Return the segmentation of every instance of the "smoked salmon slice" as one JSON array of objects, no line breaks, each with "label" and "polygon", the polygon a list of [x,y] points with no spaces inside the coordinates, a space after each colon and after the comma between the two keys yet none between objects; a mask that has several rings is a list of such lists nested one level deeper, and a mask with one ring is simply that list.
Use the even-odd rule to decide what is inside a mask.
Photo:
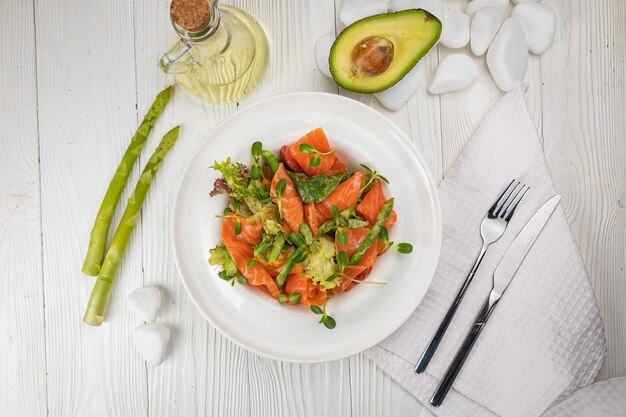
[{"label": "smoked salmon slice", "polygon": [[319,224],[332,218],[330,206],[335,205],[339,211],[345,210],[355,204],[359,196],[360,188],[363,182],[365,175],[361,172],[356,172],[348,179],[337,186],[328,197],[319,203],[316,203],[316,207],[319,215]]},{"label": "smoked salmon slice", "polygon": [[[370,231],[370,228],[364,227],[363,228],[349,229],[344,229],[347,238],[346,245],[340,245],[336,235],[335,244],[337,253],[344,251],[351,257]],[[355,265],[349,265],[345,267],[344,274],[355,279],[369,268],[371,268],[377,259],[378,249],[378,239],[376,239],[366,252],[362,259]],[[346,292],[356,284],[342,276],[339,286]],[[366,274],[363,279],[367,276]]]},{"label": "smoked salmon slice", "polygon": [[280,149],[279,154],[280,158],[285,165],[293,172],[300,173],[305,172],[299,167],[298,163],[290,153],[290,146],[284,144]]},{"label": "smoked salmon slice", "polygon": [[[253,246],[259,243],[262,237],[263,227],[261,222],[252,222],[241,216],[230,215],[224,218],[224,223],[232,223],[233,238],[246,244]],[[234,234],[235,225],[238,220],[241,225],[241,232],[237,235]]]},{"label": "smoked salmon slice", "polygon": [[334,154],[324,155],[319,155],[320,159],[320,164],[316,167],[312,167],[309,160],[315,156],[300,151],[299,146],[305,143],[311,145],[318,151],[322,153],[329,152],[331,149],[326,136],[322,128],[317,128],[299,139],[295,144],[290,147],[290,154],[304,172],[309,176],[311,176],[323,174],[331,168],[336,159]]},{"label": "smoked salmon slice", "polygon": [[283,178],[286,182],[286,188],[281,198],[281,212],[284,220],[292,231],[298,231],[303,220],[304,214],[303,204],[291,178],[288,175],[283,164],[280,165],[272,180],[270,190],[270,194],[275,202],[277,203],[276,187],[279,181]]},{"label": "smoked salmon slice", "polygon": [[[376,221],[376,219],[382,207],[387,200],[382,187],[382,182],[379,178],[369,191],[368,190],[357,207],[357,213],[370,223],[372,226]],[[397,214],[393,211],[384,226],[389,230],[397,220]]]},{"label": "smoked salmon slice", "polygon": [[335,155],[335,160],[329,170],[324,173],[324,175],[333,175],[343,173],[347,171],[347,166],[339,157]]},{"label": "smoked salmon slice", "polygon": [[298,273],[293,273],[288,275],[285,287],[285,294],[299,293],[301,296],[300,302],[304,304],[308,307],[312,305],[322,306],[325,302],[327,298],[327,292],[322,288],[308,279],[304,274]]},{"label": "smoked salmon slice", "polygon": [[313,235],[316,236],[320,225],[318,221],[318,214],[317,209],[315,203],[304,204],[304,209],[305,219],[307,224],[311,230]]},{"label": "smoked salmon slice", "polygon": [[244,241],[245,239],[238,237],[243,234],[243,225],[242,231],[239,235],[235,236],[234,231],[237,219],[233,216],[224,218],[221,234],[222,241],[240,273],[242,274],[251,285],[261,287],[269,293],[272,297],[277,298],[279,295],[279,291],[275,282],[265,268],[257,262],[252,268],[248,268],[248,264],[254,256],[252,246]]},{"label": "smoked salmon slice", "polygon": [[356,172],[348,179],[337,186],[328,197],[319,203],[313,203],[305,205],[305,210],[306,222],[314,235],[316,235],[319,228],[325,221],[332,219],[331,206],[335,205],[339,211],[345,210],[355,204],[359,196],[359,191],[365,176],[362,172]]}]

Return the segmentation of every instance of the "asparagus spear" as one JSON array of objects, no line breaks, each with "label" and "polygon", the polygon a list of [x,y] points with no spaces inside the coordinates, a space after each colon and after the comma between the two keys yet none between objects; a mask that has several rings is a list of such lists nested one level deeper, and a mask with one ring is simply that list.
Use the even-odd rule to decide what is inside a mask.
[{"label": "asparagus spear", "polygon": [[102,323],[108,304],[116,276],[125,250],[137,221],[142,204],[145,199],[148,189],[166,154],[178,139],[179,125],[165,134],[161,142],[146,165],[129,200],[112,240],[92,291],[83,321],[88,324],[98,326]]},{"label": "asparagus spear", "polygon": [[104,258],[109,230],[114,212],[134,164],[147,140],[149,134],[160,114],[170,100],[173,86],[169,86],[158,94],[154,102],[133,137],[111,181],[103,199],[91,231],[89,245],[82,269],[83,274],[97,276],[99,272]]},{"label": "asparagus spear", "polygon": [[362,242],[353,254],[349,264],[356,265],[363,257],[378,236],[385,223],[389,218],[393,209],[394,199],[393,197],[385,202],[377,216],[376,221]]}]

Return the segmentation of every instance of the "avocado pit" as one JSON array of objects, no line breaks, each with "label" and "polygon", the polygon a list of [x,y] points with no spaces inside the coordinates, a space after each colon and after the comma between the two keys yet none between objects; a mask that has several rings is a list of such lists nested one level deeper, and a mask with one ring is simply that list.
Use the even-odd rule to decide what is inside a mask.
[{"label": "avocado pit", "polygon": [[393,60],[394,54],[394,45],[389,39],[378,36],[370,36],[357,43],[354,48],[351,55],[353,70],[354,74],[369,77],[374,77],[379,75],[386,71]]}]

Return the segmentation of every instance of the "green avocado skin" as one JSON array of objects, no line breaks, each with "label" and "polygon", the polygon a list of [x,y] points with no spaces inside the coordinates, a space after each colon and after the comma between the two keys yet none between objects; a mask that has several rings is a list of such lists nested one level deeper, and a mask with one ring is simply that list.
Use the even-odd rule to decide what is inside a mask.
[{"label": "green avocado skin", "polygon": [[[423,9],[410,9],[392,13],[375,15],[364,18],[355,22],[343,30],[336,39],[331,48],[329,56],[329,65],[331,74],[338,85],[345,89],[353,92],[370,94],[386,90],[401,80],[439,40],[442,28],[441,20]],[[411,39],[402,40],[398,42],[410,42],[408,49],[411,53],[395,54],[392,62],[400,69],[393,74],[386,74],[390,71],[384,72],[373,81],[368,83],[358,82],[364,78],[354,80],[353,73],[349,73],[338,67],[337,61],[340,56],[351,56],[355,43],[344,43],[344,38],[360,33],[357,37],[359,40],[380,35],[371,28],[380,24],[388,25],[388,31],[417,32],[429,31],[429,35],[426,42],[418,42]],[[415,25],[398,27],[398,21],[412,19],[421,24]],[[393,44],[397,51],[397,45]]]}]

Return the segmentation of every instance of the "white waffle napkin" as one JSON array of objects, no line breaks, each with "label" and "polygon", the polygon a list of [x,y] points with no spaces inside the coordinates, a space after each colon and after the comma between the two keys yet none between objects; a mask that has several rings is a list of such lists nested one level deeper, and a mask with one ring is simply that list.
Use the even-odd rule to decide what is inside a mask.
[{"label": "white waffle napkin", "polygon": [[[577,247],[560,206],[556,210],[534,245],[487,323],[443,404],[438,409],[429,405],[431,397],[491,289],[492,274],[504,252],[535,211],[549,198],[556,194],[534,124],[525,104],[523,87],[518,86],[497,102],[483,121],[439,187],[443,216],[443,243],[440,261],[430,289],[415,312],[394,334],[366,353],[374,362],[402,385],[426,406],[424,415],[451,416],[540,416],[552,403],[557,403],[574,391],[593,382],[603,362],[606,346],[602,322],[593,292]],[[481,246],[479,230],[481,220],[494,200],[514,177],[532,186],[502,238],[491,246],[433,359],[423,375],[414,373],[414,366],[435,331],[470,269]]]},{"label": "white waffle napkin", "polygon": [[554,407],[550,408],[542,417],[626,417],[626,377],[622,377],[596,383],[576,392],[565,400]]}]

